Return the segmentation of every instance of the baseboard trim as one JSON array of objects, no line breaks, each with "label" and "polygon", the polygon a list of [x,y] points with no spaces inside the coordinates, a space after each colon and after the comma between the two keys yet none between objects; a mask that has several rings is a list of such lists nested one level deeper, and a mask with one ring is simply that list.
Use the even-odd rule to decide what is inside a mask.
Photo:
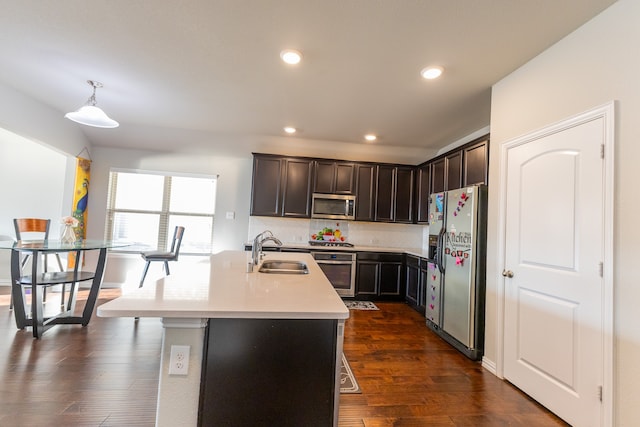
[{"label": "baseboard trim", "polygon": [[489,359],[483,356],[482,361],[482,367],[494,375],[497,376],[497,370],[495,361]]}]

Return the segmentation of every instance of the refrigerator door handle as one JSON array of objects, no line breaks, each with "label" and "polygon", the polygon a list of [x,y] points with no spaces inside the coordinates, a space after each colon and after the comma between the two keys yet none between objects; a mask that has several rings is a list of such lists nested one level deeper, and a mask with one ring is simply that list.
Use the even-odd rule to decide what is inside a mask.
[{"label": "refrigerator door handle", "polygon": [[444,243],[445,229],[443,228],[438,232],[438,237],[436,253],[436,264],[441,274],[443,274],[445,270],[444,268],[443,259]]}]

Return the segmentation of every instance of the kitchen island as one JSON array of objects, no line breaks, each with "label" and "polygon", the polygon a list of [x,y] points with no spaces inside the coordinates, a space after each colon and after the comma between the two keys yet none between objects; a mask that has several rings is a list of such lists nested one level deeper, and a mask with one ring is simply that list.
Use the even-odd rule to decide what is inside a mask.
[{"label": "kitchen island", "polygon": [[[164,330],[156,425],[161,426],[186,425],[337,425],[339,393],[339,372],[345,321],[349,315],[348,310],[311,256],[303,253],[268,253],[263,260],[283,259],[307,263],[309,274],[268,274],[258,272],[259,265],[251,272],[246,272],[251,254],[240,251],[227,251],[210,257],[208,261],[197,264],[188,272],[175,273],[98,307],[98,315],[104,317],[151,317],[162,318]],[[178,364],[184,368],[185,361],[188,368],[186,375],[169,374]],[[178,362],[170,360],[172,350],[181,357]]]}]

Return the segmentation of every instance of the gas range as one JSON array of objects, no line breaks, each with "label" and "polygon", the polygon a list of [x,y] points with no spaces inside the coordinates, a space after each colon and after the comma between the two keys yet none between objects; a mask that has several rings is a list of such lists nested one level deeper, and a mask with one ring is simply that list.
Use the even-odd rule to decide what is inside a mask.
[{"label": "gas range", "polygon": [[350,243],[346,242],[338,241],[334,241],[314,240],[310,240],[309,243],[312,246],[338,247],[353,247],[354,245]]}]

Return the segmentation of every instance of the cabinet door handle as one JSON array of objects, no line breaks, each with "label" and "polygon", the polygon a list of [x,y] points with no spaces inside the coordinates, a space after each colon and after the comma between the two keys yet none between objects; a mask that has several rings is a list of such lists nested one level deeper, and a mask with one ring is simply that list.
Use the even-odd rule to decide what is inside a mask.
[{"label": "cabinet door handle", "polygon": [[503,276],[508,278],[512,278],[514,277],[514,273],[510,270],[503,270],[502,275]]}]

